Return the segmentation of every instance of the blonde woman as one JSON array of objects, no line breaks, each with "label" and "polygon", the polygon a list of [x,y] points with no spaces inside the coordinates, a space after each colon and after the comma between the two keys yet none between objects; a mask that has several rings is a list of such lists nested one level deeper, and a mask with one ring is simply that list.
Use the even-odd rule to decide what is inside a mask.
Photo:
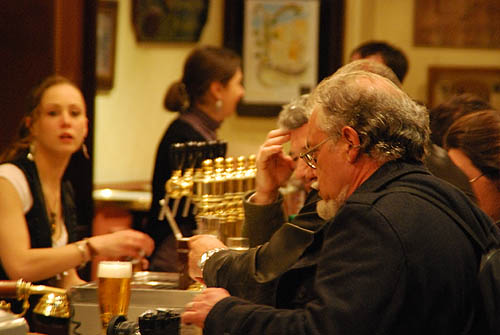
[{"label": "blonde woman", "polygon": [[58,76],[51,76],[44,81],[32,93],[28,112],[21,122],[18,141],[3,154],[0,169],[0,243],[0,279],[23,279],[27,281],[66,288],[84,282],[78,276],[76,268],[85,264],[97,255],[111,258],[124,257],[140,257],[151,254],[154,247],[153,241],[145,234],[131,230],[120,231],[115,233],[91,237],[77,242],[75,236],[76,214],[71,185],[64,178],[64,173],[72,155],[83,148],[83,143],[88,131],[88,123],[84,99],[80,90],[68,79]]}]

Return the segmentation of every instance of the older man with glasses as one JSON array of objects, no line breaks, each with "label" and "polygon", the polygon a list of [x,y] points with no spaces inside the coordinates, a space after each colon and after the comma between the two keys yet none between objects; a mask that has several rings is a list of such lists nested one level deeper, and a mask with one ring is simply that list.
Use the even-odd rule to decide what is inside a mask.
[{"label": "older man with glasses", "polygon": [[308,289],[317,296],[303,307],[295,309],[282,309],[253,304],[230,295],[223,288],[209,288],[194,299],[183,314],[183,322],[196,324],[204,329],[204,334],[467,334],[484,334],[486,325],[482,318],[477,279],[480,255],[457,224],[443,208],[456,213],[475,231],[500,237],[489,218],[474,205],[463,193],[429,173],[422,163],[429,140],[428,113],[387,79],[367,72],[353,72],[333,76],[320,84],[313,92],[314,110],[309,123],[306,152],[302,155],[317,176],[321,199],[317,211],[329,217],[313,283]]},{"label": "older man with glasses", "polygon": [[[257,174],[256,191],[248,194],[244,197],[245,216],[244,231],[249,238],[251,249],[243,254],[229,251],[222,242],[212,236],[204,235],[194,236],[190,241],[190,273],[193,278],[204,281],[207,286],[224,287],[234,295],[256,303],[293,308],[300,307],[313,298],[309,295],[297,296],[289,291],[308,291],[304,288],[312,283],[318,252],[322,246],[324,221],[317,215],[316,204],[319,199],[316,189],[311,191],[311,185],[315,180],[314,174],[299,157],[300,153],[305,147],[310,109],[307,103],[308,96],[304,95],[283,106],[278,119],[279,129],[271,131],[262,145],[257,156]],[[279,191],[280,186],[287,182],[293,173],[295,180],[300,181],[308,194],[299,213],[288,222],[283,210],[283,197]],[[289,282],[286,292],[276,292],[280,282]],[[283,145],[290,141],[289,155],[283,152]]]}]

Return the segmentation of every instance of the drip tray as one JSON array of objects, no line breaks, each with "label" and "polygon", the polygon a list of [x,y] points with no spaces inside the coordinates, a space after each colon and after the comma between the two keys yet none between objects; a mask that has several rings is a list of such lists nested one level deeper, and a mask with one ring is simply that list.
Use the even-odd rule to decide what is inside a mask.
[{"label": "drip tray", "polygon": [[157,272],[136,272],[134,273],[131,285],[132,288],[140,288],[163,289],[177,289],[179,276],[177,273]]}]

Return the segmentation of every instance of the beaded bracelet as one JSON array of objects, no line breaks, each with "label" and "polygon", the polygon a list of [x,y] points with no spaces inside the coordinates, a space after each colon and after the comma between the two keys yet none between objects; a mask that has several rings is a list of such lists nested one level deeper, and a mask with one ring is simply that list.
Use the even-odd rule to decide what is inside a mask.
[{"label": "beaded bracelet", "polygon": [[92,257],[88,243],[85,239],[80,241],[75,242],[75,244],[79,251],[81,255],[82,261],[80,265],[79,266],[80,269],[84,267],[91,259]]},{"label": "beaded bracelet", "polygon": [[98,253],[97,251],[92,245],[89,238],[84,238],[83,241],[85,242],[90,253],[90,257],[92,258],[98,255]]}]

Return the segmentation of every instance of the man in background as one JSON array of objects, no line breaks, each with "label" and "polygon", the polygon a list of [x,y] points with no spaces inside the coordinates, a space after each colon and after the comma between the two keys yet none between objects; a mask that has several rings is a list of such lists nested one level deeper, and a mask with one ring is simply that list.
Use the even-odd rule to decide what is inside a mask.
[{"label": "man in background", "polygon": [[370,59],[385,64],[394,71],[394,72],[402,84],[403,82],[408,70],[408,59],[402,50],[384,41],[369,41],[360,45],[351,52],[350,61],[361,59]]}]

